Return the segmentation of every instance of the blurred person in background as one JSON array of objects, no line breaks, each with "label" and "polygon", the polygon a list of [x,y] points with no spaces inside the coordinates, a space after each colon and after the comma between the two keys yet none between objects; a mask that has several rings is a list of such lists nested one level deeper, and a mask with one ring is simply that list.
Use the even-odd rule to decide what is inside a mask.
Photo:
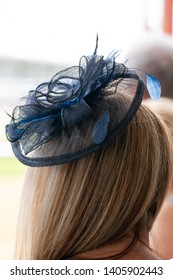
[{"label": "blurred person in background", "polygon": [[[172,178],[172,182],[168,191],[162,207],[155,222],[154,223],[151,233],[151,242],[152,246],[159,254],[161,258],[163,258],[168,259],[173,258],[173,180]],[[153,111],[161,116],[167,125],[171,135],[172,139],[172,149],[173,147],[173,100],[169,98],[166,98],[162,97],[157,101],[159,102],[154,102],[149,99],[143,102]]]},{"label": "blurred person in background", "polygon": [[[161,117],[163,117],[171,132],[172,137],[173,135],[173,101],[170,99],[173,99],[173,40],[171,36],[164,34],[157,35],[149,34],[145,38],[132,47],[128,54],[129,59],[127,65],[131,68],[136,70],[141,78],[145,80],[145,72],[148,72],[158,78],[161,84],[162,92],[162,98],[157,102],[153,102],[147,98],[150,98],[146,89],[145,93],[146,105],[150,106],[150,109],[154,110],[154,112],[159,113]],[[173,256],[173,216],[172,195],[173,193],[171,184],[171,186],[166,197],[162,208],[154,225],[152,233],[153,232],[152,245],[159,253],[161,257],[168,259]],[[172,148],[173,146],[173,140],[172,142]]]},{"label": "blurred person in background", "polygon": [[[126,65],[131,68],[136,70],[138,74],[141,78],[145,80],[145,73],[149,72],[151,74],[156,77],[159,81],[161,85],[162,91],[162,97],[166,97],[173,98],[173,39],[171,36],[164,34],[156,35],[147,33],[144,39],[141,40],[132,46],[127,55],[128,60]],[[145,93],[145,98],[149,97],[147,90]]]},{"label": "blurred person in background", "polygon": [[[117,53],[112,53],[106,58],[97,54],[97,44],[93,55],[81,57],[79,65],[64,70],[58,73],[48,82],[41,84],[34,90],[30,91],[23,106],[16,107],[13,112],[10,124],[6,126],[6,133],[16,156],[20,161],[29,166],[25,181],[19,219],[17,236],[16,259],[159,259],[156,253],[149,247],[149,232],[159,212],[171,180],[172,160],[170,137],[164,122],[145,106],[141,104],[145,87],[144,83],[135,72],[130,70],[124,65],[115,61]],[[159,82],[147,75],[149,95],[160,95]]]}]

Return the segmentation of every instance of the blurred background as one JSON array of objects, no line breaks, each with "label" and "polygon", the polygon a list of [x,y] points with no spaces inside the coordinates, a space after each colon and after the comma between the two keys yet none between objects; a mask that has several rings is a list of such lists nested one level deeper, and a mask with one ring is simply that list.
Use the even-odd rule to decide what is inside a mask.
[{"label": "blurred background", "polygon": [[5,132],[5,126],[10,120],[8,114],[11,114],[13,108],[19,104],[19,99],[25,96],[29,90],[34,89],[40,82],[49,81],[54,74],[65,67],[74,65],[78,65],[79,58],[83,55],[93,54],[95,46],[96,35],[98,32],[99,38],[99,43],[98,54],[102,54],[106,55],[114,49],[121,50],[121,55],[118,59],[123,61],[126,54],[133,44],[137,44],[140,40],[149,35],[161,35],[165,32],[172,40],[172,0],[102,0],[24,0],[0,0],[0,116],[0,259],[13,259],[14,248],[15,244],[15,234],[23,181],[26,168],[14,158],[9,144],[6,139]]}]

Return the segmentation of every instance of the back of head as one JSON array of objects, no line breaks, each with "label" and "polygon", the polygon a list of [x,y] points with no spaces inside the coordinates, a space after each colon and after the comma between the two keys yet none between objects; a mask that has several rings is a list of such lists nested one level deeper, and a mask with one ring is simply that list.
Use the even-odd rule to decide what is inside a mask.
[{"label": "back of head", "polygon": [[[145,84],[134,71],[128,69],[125,65],[116,62],[117,52],[113,52],[106,58],[97,54],[98,36],[94,55],[84,56],[80,59],[79,65],[68,68],[55,74],[49,82],[38,85],[36,89],[29,92],[24,105],[16,107],[13,111],[11,122],[6,127],[6,133],[15,154],[19,160],[30,167],[26,177],[20,214],[17,249],[17,257],[24,259],[66,259],[78,257],[83,253],[126,239],[131,242],[125,248],[111,252],[103,258],[116,258],[124,256],[137,242],[141,244],[148,241],[143,239],[144,233],[148,233],[163,201],[170,179],[172,168],[172,161],[169,135],[163,122],[145,106],[141,105],[144,92]],[[160,95],[160,85],[155,77],[147,75],[147,87],[152,98],[157,99]]]},{"label": "back of head", "polygon": [[145,39],[141,40],[134,45],[129,52],[127,56],[129,59],[127,63],[128,67],[140,69],[141,71],[137,71],[140,77],[144,79],[144,75],[145,75],[142,71],[147,72],[158,78],[161,84],[162,90],[162,96],[166,97],[173,98],[173,42],[172,37],[164,34],[160,35],[152,35],[146,34]]},{"label": "back of head", "polygon": [[[24,188],[24,196],[21,209],[22,217],[18,238],[17,254],[18,258],[29,259],[60,259],[75,258],[75,255],[98,248],[103,245],[120,240],[127,236],[131,236],[136,240],[140,239],[141,234],[143,230],[149,231],[162,203],[170,179],[171,165],[169,137],[162,122],[148,109],[142,105],[133,119],[124,131],[101,149],[84,158],[62,165],[37,168],[29,168]],[[128,97],[123,97],[128,104]],[[112,103],[112,110],[114,110],[114,103]]]}]

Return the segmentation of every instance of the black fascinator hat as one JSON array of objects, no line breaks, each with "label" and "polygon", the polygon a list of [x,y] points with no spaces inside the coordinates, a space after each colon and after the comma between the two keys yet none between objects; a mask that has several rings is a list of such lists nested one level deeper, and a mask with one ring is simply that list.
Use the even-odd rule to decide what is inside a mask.
[{"label": "black fascinator hat", "polygon": [[[6,125],[6,134],[8,139],[11,143],[14,154],[21,162],[29,166],[45,166],[56,165],[65,163],[82,158],[94,152],[105,145],[109,141],[124,130],[136,113],[141,103],[144,92],[145,84],[139,77],[135,71],[129,69],[123,64],[115,61],[118,53],[114,51],[106,58],[97,54],[98,38],[97,36],[96,47],[93,55],[80,57],[79,66],[74,66],[61,71],[54,75],[50,81],[40,84],[36,89],[29,92],[24,105],[16,107],[13,111],[10,124]],[[156,78],[146,73],[146,85],[150,94],[153,99],[157,99],[160,95],[160,85]]]}]

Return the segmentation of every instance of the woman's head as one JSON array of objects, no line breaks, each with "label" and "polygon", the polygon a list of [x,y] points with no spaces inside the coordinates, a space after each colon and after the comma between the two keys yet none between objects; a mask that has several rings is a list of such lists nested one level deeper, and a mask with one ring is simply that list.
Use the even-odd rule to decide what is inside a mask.
[{"label": "woman's head", "polygon": [[[23,246],[19,250],[19,257],[35,259],[60,259],[69,258],[79,253],[94,249],[106,244],[117,241],[126,236],[132,236],[136,239],[140,239],[141,234],[143,230],[149,231],[162,203],[170,178],[170,168],[171,164],[169,138],[163,123],[148,109],[144,106],[141,106],[136,115],[124,131],[100,150],[84,158],[63,165],[29,169],[24,190],[24,195],[23,206],[21,210],[25,217],[24,228],[22,224],[22,234],[18,237]],[[23,211],[27,212],[25,216]],[[31,224],[27,225],[30,220]]]},{"label": "woman's head", "polygon": [[[140,240],[143,232],[149,231],[162,203],[170,178],[171,159],[170,154],[169,136],[161,120],[145,107],[140,106],[144,91],[144,84],[135,72],[130,70],[122,64],[115,62],[116,53],[111,53],[107,59],[96,54],[97,46],[93,56],[81,57],[80,65],[69,68],[56,74],[49,83],[43,83],[28,94],[25,105],[14,108],[11,123],[6,127],[7,137],[12,143],[13,150],[18,159],[27,165],[36,167],[28,170],[25,183],[21,211],[21,217],[19,227],[17,253],[19,258],[40,259],[58,259],[73,258],[77,255],[120,240],[129,236],[133,241]],[[146,77],[148,90],[153,98],[157,98],[160,94],[160,83],[148,73]]]}]

